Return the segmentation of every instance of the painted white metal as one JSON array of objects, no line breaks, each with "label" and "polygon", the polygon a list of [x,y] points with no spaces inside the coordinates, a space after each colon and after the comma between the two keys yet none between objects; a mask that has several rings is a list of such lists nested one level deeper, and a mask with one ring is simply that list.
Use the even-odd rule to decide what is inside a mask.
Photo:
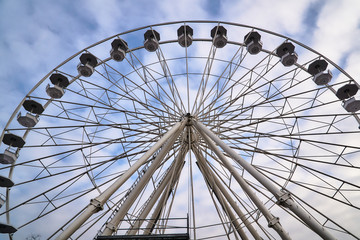
[{"label": "painted white metal", "polygon": [[185,150],[181,149],[178,155],[174,161],[174,162],[168,171],[158,187],[155,191],[153,195],[143,211],[141,213],[138,218],[133,225],[131,230],[128,233],[128,235],[135,235],[138,231],[142,224],[145,218],[146,218],[150,211],[158,200],[161,194],[164,190],[167,185],[171,184],[171,183],[170,179],[174,170],[180,171],[182,166],[182,164],[184,161],[184,156],[187,151],[188,150]]},{"label": "painted white metal", "polygon": [[152,220],[148,222],[148,223],[145,229],[144,234],[145,235],[147,235],[151,233],[150,228],[151,230],[156,223],[156,219],[160,216],[162,210],[163,210],[166,203],[170,195],[170,193],[179,179],[183,165],[184,161],[185,153],[184,153],[180,162],[182,163],[177,166],[172,173],[170,178],[169,183],[166,187],[166,188],[163,192],[154,210],[150,219]]},{"label": "painted white metal", "polygon": [[193,148],[193,151],[197,157],[199,162],[201,162],[203,168],[208,172],[209,176],[209,177],[212,181],[213,188],[221,192],[221,193],[225,198],[232,208],[242,221],[245,225],[254,238],[256,240],[262,240],[262,239],[256,230],[252,225],[248,219],[238,206],[230,195],[225,188],[218,179],[215,174],[213,174],[211,170],[206,163],[205,159],[203,157],[198,151],[197,149]]},{"label": "painted white metal", "polygon": [[212,190],[222,207],[225,211],[229,218],[233,227],[237,231],[240,236],[242,240],[249,240],[249,239],[244,231],[241,226],[241,225],[235,216],[227,201],[226,201],[224,197],[219,190],[214,180],[214,177],[209,170],[207,165],[205,161],[202,156],[194,151],[196,158],[197,156],[198,164],[199,168],[206,181],[208,185]]},{"label": "painted white metal", "polygon": [[107,189],[96,198],[90,201],[90,203],[82,213],[55,239],[58,240],[65,240],[69,238],[83,223],[95,213],[101,210],[103,205],[111,196],[116,190],[120,188],[125,181],[132,176],[132,175],[139,167],[145,163],[147,159],[155,153],[174,133],[180,129],[184,128],[186,121],[184,120],[181,122],[176,123],[157,143],[156,143],[136,162]]},{"label": "painted white metal", "polygon": [[284,240],[289,240],[291,239],[287,232],[284,230],[279,221],[279,218],[272,215],[272,214],[255,194],[250,187],[238,172],[231,164],[228,160],[217,147],[213,141],[209,137],[203,133],[202,129],[198,127],[198,123],[194,122],[195,127],[196,127],[208,145],[215,153],[234,177],[241,187],[251,199],[261,212],[264,216],[268,222],[268,226],[274,229],[280,236]]},{"label": "painted white metal", "polygon": [[176,131],[178,132],[174,133],[161,149],[161,150],[152,163],[131,192],[123,204],[117,212],[113,217],[106,225],[105,229],[101,235],[104,236],[109,236],[113,234],[117,229],[119,225],[136,199],[140,194],[143,189],[149,181],[151,177],[158,168],[166,155],[173,146],[174,143],[180,134],[180,131]]},{"label": "painted white metal", "polygon": [[[286,192],[280,190],[271,182],[259,172],[249,163],[242,158],[232,149],[228,146],[216,135],[212,131],[205,127],[202,123],[194,121],[194,125],[202,135],[206,134],[208,136],[224,150],[228,154],[236,161],[248,172],[256,179],[278,199],[280,205],[288,208],[307,224],[310,229],[311,229],[324,239],[329,240],[337,240],[332,235],[309,214],[307,213],[292,199],[290,194]],[[289,196],[284,199],[284,195]],[[219,151],[216,147],[217,151]]]}]

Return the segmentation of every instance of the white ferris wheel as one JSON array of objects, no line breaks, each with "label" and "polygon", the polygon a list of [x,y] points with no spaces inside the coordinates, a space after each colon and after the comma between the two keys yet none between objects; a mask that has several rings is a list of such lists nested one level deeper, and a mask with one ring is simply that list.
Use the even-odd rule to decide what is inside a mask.
[{"label": "white ferris wheel", "polygon": [[300,42],[268,30],[235,23],[211,21],[184,21],[163,23],[139,28],[120,33],[100,41],[78,52],[57,66],[36,84],[15,109],[1,135],[0,176],[0,236],[9,239],[37,238],[42,239],[302,239],[360,239],[360,231],[357,223],[360,218],[360,119],[357,112],[360,108],[359,83],[328,58]]}]

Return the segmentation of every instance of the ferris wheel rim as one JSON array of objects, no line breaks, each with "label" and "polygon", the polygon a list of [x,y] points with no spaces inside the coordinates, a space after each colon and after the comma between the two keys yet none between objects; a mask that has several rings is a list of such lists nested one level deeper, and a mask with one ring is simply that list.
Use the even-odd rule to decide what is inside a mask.
[{"label": "ferris wheel rim", "polygon": [[[310,50],[320,58],[327,60],[332,66],[339,70],[343,74],[347,76],[350,81],[355,81],[349,76],[339,67],[333,63],[324,56],[320,54],[308,47],[292,39],[276,33],[258,28],[245,25],[238,24],[226,22],[212,21],[177,21],[145,26],[140,28],[133,29],[119,34],[114,35],[89,46],[90,47],[85,48],[72,56],[63,62],[55,68],[50,72],[42,79],[34,87],[25,97],[16,109],[13,114],[6,126],[2,134],[2,139],[4,135],[10,124],[14,119],[17,113],[20,109],[24,101],[54,72],[58,72],[58,68],[59,68],[82,53],[86,52],[93,47],[101,44],[112,39],[116,38],[131,32],[137,32],[137,31],[160,26],[180,24],[181,23],[185,24],[189,23],[212,23],[228,25],[233,25],[237,26],[256,30],[280,37],[285,39],[285,41],[290,41],[295,43],[300,46],[304,47],[306,50]],[[167,41],[159,42],[160,47],[163,45],[175,43],[178,41],[176,40]],[[195,42],[210,42],[212,39],[196,39],[196,38],[192,40]],[[100,62],[99,65],[104,64],[112,59],[108,58]],[[132,49],[128,52],[136,51],[143,48],[142,46]],[[236,45],[236,42],[227,41],[229,45]],[[75,76],[73,81],[75,81],[81,78],[79,76]],[[306,69],[302,65],[298,65],[298,68]],[[267,53],[275,56],[276,54],[269,51]],[[48,104],[51,104],[53,100],[49,100]],[[85,124],[86,126],[89,120],[85,120]],[[173,116],[182,117],[175,114],[174,112]],[[156,62],[152,63],[147,64],[156,64]],[[150,81],[158,81],[154,79]],[[134,91],[138,89],[134,87]],[[299,136],[300,141],[302,136]],[[244,46],[244,45],[240,43],[238,44]],[[186,56],[186,60],[189,58]],[[165,60],[171,60],[170,58]],[[213,127],[217,127],[214,124]],[[236,141],[240,143],[240,140]],[[188,72],[186,74],[190,75]],[[95,133],[93,137],[95,138]],[[291,174],[291,171],[288,172]],[[138,88],[142,89],[141,87]],[[281,93],[281,91],[278,92]],[[53,101],[56,102],[56,100]],[[302,111],[302,109],[299,110]]]}]

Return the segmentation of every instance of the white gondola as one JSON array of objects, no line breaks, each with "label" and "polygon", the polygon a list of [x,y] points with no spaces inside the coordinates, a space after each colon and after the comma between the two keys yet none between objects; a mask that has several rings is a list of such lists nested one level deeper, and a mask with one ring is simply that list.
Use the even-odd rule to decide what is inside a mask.
[{"label": "white gondola", "polygon": [[54,86],[52,87],[51,88],[49,84],[46,90],[47,94],[52,98],[56,98],[54,99],[60,98],[64,95],[65,91],[65,88],[70,84],[68,78],[65,76],[59,73],[54,73],[50,76],[50,80],[51,82]]},{"label": "white gondola", "polygon": [[353,97],[350,98],[346,100],[344,100],[343,106],[346,111],[351,112],[356,112],[360,110],[360,100],[357,100]]},{"label": "white gondola", "polygon": [[49,83],[46,88],[46,93],[47,93],[49,97],[56,99],[62,98],[61,97],[65,94],[64,89],[57,85],[52,86],[51,87]]},{"label": "white gondola", "polygon": [[359,89],[357,85],[353,83],[349,83],[341,87],[337,90],[336,95],[340,100],[343,100],[343,106],[345,110],[352,113],[357,111],[360,110],[360,100],[356,100],[354,96],[355,96]]},{"label": "white gondola", "polygon": [[37,124],[39,120],[38,115],[43,113],[42,112],[44,111],[44,107],[39,103],[33,100],[29,99],[27,100],[25,100],[23,104],[24,109],[28,111],[25,116],[22,116],[20,111],[18,115],[17,116],[17,120],[21,126],[28,127],[28,128],[33,127]]},{"label": "white gondola", "polygon": [[119,39],[114,39],[112,43],[111,42],[112,48],[110,52],[110,55],[112,59],[119,62],[124,60],[125,56],[126,56],[126,52],[128,49],[128,47],[127,42],[122,39],[121,39],[117,38]]},{"label": "white gondola", "polygon": [[290,66],[294,65],[297,61],[298,60],[298,56],[295,52],[293,53],[287,53],[281,57],[281,61],[283,65],[287,67]]},{"label": "white gondola", "polygon": [[25,127],[29,127],[27,128],[33,127],[38,123],[39,119],[36,115],[33,115],[29,113],[26,113],[26,115],[22,116],[20,112],[17,117],[17,122],[18,120],[19,124]]},{"label": "white gondola", "polygon": [[223,48],[227,43],[227,30],[222,26],[215,26],[211,31],[211,36],[213,40],[213,45],[217,48]]},{"label": "white gondola", "polygon": [[285,42],[279,46],[276,51],[277,56],[281,58],[281,62],[284,66],[288,67],[293,65],[297,62],[298,58],[298,56],[296,52],[294,51],[295,47],[292,43],[288,42]]},{"label": "white gondola", "polygon": [[159,45],[160,35],[157,31],[153,30],[149,30],[145,32],[144,37],[144,47],[147,51],[152,52],[156,51],[158,49]]},{"label": "white gondola", "polygon": [[324,59],[320,59],[311,63],[308,68],[308,72],[313,76],[313,81],[318,85],[324,85],[328,84],[331,80],[333,76],[331,70],[325,71],[328,65],[328,64]]},{"label": "white gondola", "polygon": [[248,52],[253,55],[258,54],[262,49],[263,43],[259,40],[261,39],[261,35],[258,32],[254,31],[252,32],[250,32],[244,36],[244,42],[246,46]]},{"label": "white gondola", "polygon": [[78,73],[83,76],[85,77],[89,77],[93,74],[94,70],[94,67],[91,65],[87,63],[85,65],[81,63],[79,63],[77,67]]},{"label": "white gondola", "polygon": [[184,47],[188,47],[192,44],[193,38],[193,30],[190,26],[186,25],[182,25],[177,31],[178,37],[178,42],[180,46]]},{"label": "white gondola", "polygon": [[89,53],[85,53],[80,56],[80,62],[77,67],[78,73],[83,76],[86,77],[90,77],[93,73],[96,66],[98,62],[95,56]]},{"label": "white gondola", "polygon": [[3,164],[12,164],[16,161],[17,157],[17,155],[13,152],[12,152],[7,149],[6,149],[3,154],[0,154],[0,163]]},{"label": "white gondola", "polygon": [[125,57],[126,53],[123,49],[117,48],[116,49],[112,48],[110,52],[110,55],[113,60],[118,61],[118,62],[123,61],[123,60]]},{"label": "white gondola", "polygon": [[328,84],[331,80],[333,76],[331,71],[329,70],[326,72],[321,72],[315,75],[313,79],[314,82],[318,85],[324,85]]}]

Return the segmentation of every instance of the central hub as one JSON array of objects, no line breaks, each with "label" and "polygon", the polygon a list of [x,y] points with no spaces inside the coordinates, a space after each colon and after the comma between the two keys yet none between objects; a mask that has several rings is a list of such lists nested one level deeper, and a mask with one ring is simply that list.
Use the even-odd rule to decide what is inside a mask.
[{"label": "central hub", "polygon": [[184,116],[187,120],[186,126],[188,126],[188,127],[193,125],[192,120],[193,118],[191,114],[189,113],[185,114]]},{"label": "central hub", "polygon": [[184,115],[184,117],[187,121],[186,123],[186,127],[183,132],[182,135],[183,141],[187,144],[189,144],[189,142],[192,144],[198,141],[198,137],[196,133],[195,134],[193,127],[192,129],[193,123],[193,116],[189,113],[188,113]]}]

